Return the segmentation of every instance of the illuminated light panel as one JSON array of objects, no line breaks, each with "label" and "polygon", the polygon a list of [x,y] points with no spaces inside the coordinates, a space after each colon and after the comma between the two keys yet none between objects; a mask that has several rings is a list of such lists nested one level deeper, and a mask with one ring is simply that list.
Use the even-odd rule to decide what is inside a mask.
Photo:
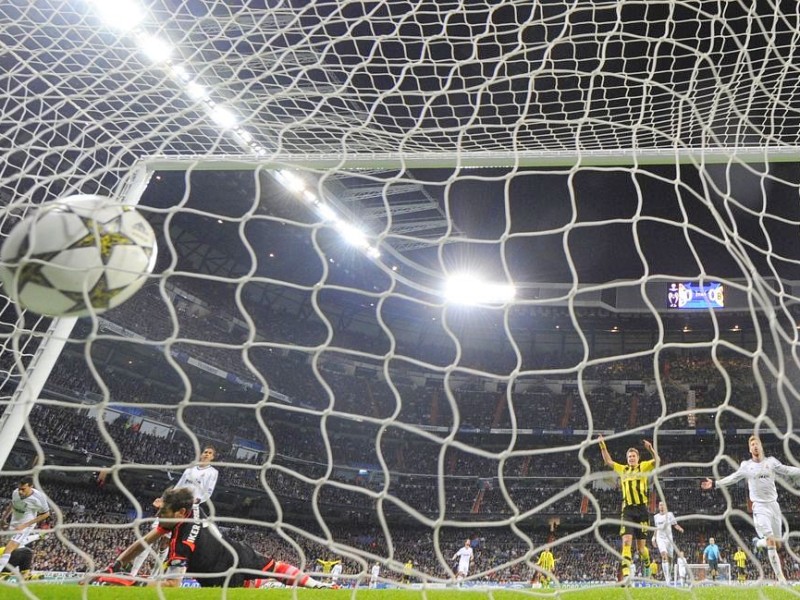
[{"label": "illuminated light panel", "polygon": [[125,31],[130,31],[138,27],[145,18],[145,14],[139,2],[135,0],[89,0],[89,3],[106,25],[114,29]]},{"label": "illuminated light panel", "polygon": [[445,283],[444,296],[447,301],[456,304],[468,305],[489,304],[501,304],[511,301],[516,295],[516,288],[512,285],[487,282],[474,275],[465,274],[451,276]]}]

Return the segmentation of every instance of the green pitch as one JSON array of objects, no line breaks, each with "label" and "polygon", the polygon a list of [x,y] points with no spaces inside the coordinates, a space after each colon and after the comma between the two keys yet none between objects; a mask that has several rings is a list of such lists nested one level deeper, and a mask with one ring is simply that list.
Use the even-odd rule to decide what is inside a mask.
[{"label": "green pitch", "polygon": [[409,590],[339,590],[283,590],[279,589],[261,590],[232,589],[223,595],[222,589],[171,589],[163,591],[162,597],[156,589],[137,588],[101,587],[83,588],[79,586],[32,584],[26,587],[30,595],[26,595],[19,589],[0,585],[0,597],[4,600],[31,600],[32,596],[40,600],[155,600],[159,598],[170,600],[214,600],[222,598],[237,600],[261,598],[271,600],[345,600],[349,599],[370,600],[477,600],[484,598],[495,600],[522,600],[560,598],[567,600],[673,600],[770,600],[797,599],[800,595],[797,591],[772,587],[730,587],[726,586],[688,589],[649,588],[645,589],[596,588],[564,591],[543,590],[519,591],[494,590],[488,591],[448,590],[415,591]]}]

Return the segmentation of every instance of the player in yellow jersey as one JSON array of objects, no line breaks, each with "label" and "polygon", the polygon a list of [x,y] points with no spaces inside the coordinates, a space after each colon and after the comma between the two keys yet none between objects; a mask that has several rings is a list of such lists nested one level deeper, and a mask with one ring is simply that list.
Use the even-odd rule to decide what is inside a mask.
[{"label": "player in yellow jersey", "polygon": [[649,475],[657,466],[659,460],[654,448],[648,440],[644,440],[644,446],[651,455],[652,459],[640,462],[640,455],[637,448],[629,448],[626,454],[627,464],[623,465],[614,461],[608,451],[604,438],[600,434],[598,441],[604,463],[615,471],[620,478],[622,497],[622,509],[620,534],[622,538],[622,553],[621,569],[623,581],[630,579],[630,568],[632,560],[632,547],[634,534],[637,539],[637,548],[642,564],[642,576],[649,577],[650,556],[647,541],[649,522],[648,496],[649,486]]},{"label": "player in yellow jersey", "polygon": [[330,573],[333,566],[342,562],[339,560],[328,561],[321,559],[317,559],[317,563],[319,563],[322,567],[322,572],[326,574]]},{"label": "player in yellow jersey", "polygon": [[555,568],[555,560],[551,550],[546,546],[538,558],[536,565],[540,569],[537,569],[534,579],[534,583],[540,583],[542,587],[549,587],[553,577]]},{"label": "player in yellow jersey", "polygon": [[737,581],[741,584],[745,583],[746,579],[746,575],[747,555],[740,546],[734,555],[733,558],[737,568]]}]

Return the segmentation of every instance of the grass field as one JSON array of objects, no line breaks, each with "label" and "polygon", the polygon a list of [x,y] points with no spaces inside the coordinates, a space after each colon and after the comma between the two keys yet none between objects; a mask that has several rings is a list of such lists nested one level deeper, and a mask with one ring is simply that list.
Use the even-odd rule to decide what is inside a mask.
[{"label": "grass field", "polygon": [[427,591],[407,590],[334,590],[280,589],[258,590],[232,589],[223,594],[222,589],[170,589],[160,592],[156,589],[107,587],[88,587],[61,585],[31,584],[27,588],[28,595],[20,589],[0,585],[0,600],[18,600],[36,598],[40,600],[154,600],[159,598],[199,600],[268,598],[272,600],[288,600],[296,598],[300,600],[341,600],[356,598],[360,600],[448,600],[455,597],[461,600],[476,600],[489,597],[493,600],[507,600],[539,598],[563,598],[567,600],[650,600],[692,599],[703,600],[776,600],[800,598],[800,588],[784,589],[773,587],[709,587],[685,589],[651,588],[593,588],[559,591],[550,590],[512,591],[494,589],[490,591],[460,590],[431,590]]}]

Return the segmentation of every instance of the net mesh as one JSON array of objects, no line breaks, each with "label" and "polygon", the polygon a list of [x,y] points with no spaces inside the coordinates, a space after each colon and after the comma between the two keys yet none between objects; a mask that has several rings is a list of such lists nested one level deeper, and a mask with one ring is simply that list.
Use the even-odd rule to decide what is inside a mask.
[{"label": "net mesh", "polygon": [[[220,479],[210,509],[227,534],[311,572],[320,561],[344,560],[343,583],[369,585],[377,562],[376,585],[450,584],[458,571],[454,554],[469,539],[475,556],[467,582],[527,586],[546,545],[556,553],[556,582],[611,582],[617,579],[620,490],[599,456],[595,435],[605,434],[614,459],[651,438],[662,460],[648,499],[664,499],[686,526],[676,544],[696,563],[710,534],[731,552],[752,534],[745,488],[700,492],[701,477],[727,474],[746,456],[747,435],[762,430],[767,453],[796,464],[798,208],[797,141],[797,6],[708,2],[279,2],[142,1],[125,4],[141,11],[114,25],[103,1],[9,0],[0,5],[0,192],[3,236],[39,203],[77,192],[108,194],[136,202],[160,234],[158,264],[151,283],[118,309],[52,330],[50,321],[18,310],[4,296],[0,359],[5,426],[20,411],[31,413],[5,464],[4,498],[27,473],[58,508],[33,564],[49,578],[71,578],[112,561],[119,547],[146,533],[154,513],[151,503],[211,443],[218,447]],[[459,308],[442,299],[446,276],[470,269],[518,288],[514,301]],[[677,308],[671,285],[720,292],[718,307]],[[793,487],[778,488],[788,524],[797,522]],[[798,577],[791,535],[783,555],[787,576]],[[770,566],[751,554],[751,577],[769,575]],[[66,341],[56,358],[47,356],[54,340]]]}]

